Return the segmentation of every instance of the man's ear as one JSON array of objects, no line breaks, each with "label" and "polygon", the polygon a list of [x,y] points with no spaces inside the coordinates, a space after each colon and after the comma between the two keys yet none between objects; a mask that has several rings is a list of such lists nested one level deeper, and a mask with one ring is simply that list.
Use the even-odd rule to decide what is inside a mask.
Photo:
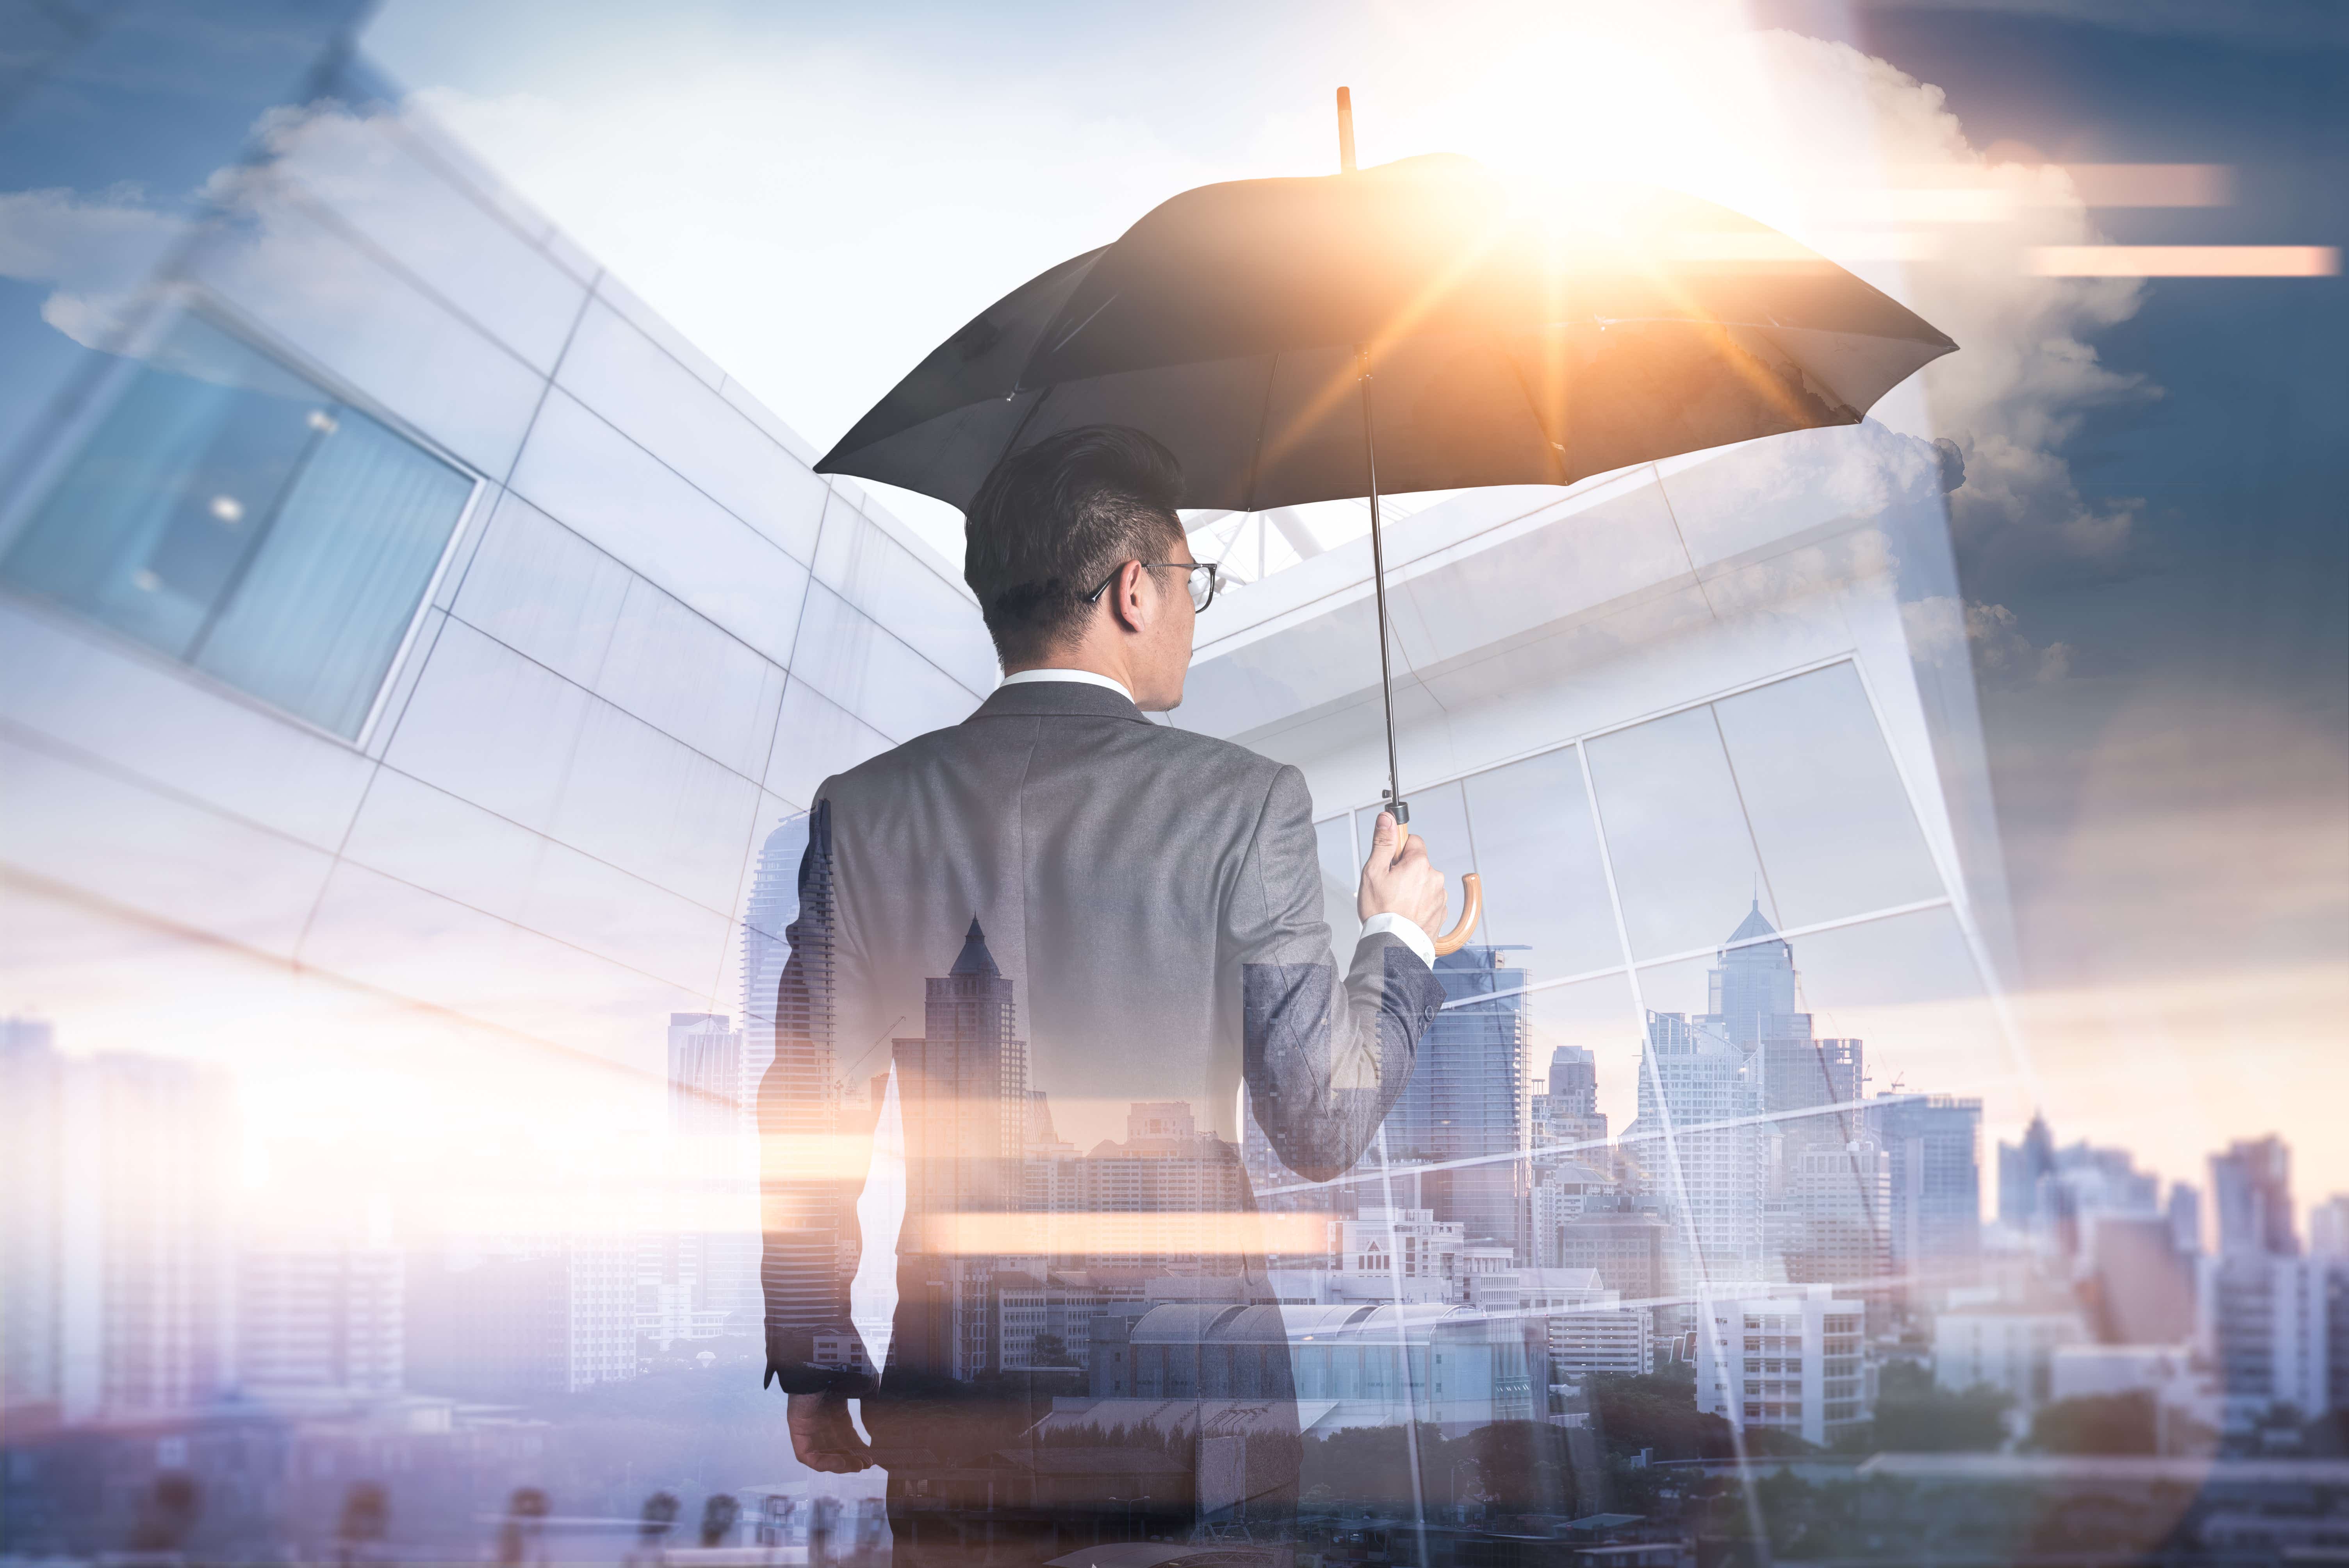
[{"label": "man's ear", "polygon": [[1112,614],[1121,627],[1130,632],[1140,632],[1144,623],[1136,613],[1134,601],[1143,593],[1143,581],[1147,575],[1147,570],[1136,561],[1123,563],[1111,592]]}]

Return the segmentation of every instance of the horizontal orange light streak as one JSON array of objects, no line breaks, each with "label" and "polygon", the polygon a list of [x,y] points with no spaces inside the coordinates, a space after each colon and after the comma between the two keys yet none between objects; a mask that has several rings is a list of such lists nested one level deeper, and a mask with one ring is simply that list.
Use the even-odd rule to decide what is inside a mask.
[{"label": "horizontal orange light streak", "polygon": [[1318,1214],[1216,1212],[1083,1212],[1050,1213],[969,1212],[925,1216],[919,1222],[920,1240],[908,1236],[901,1250],[959,1256],[1022,1256],[1074,1253],[1133,1256],[1170,1254],[1208,1256],[1259,1255],[1268,1253],[1319,1253],[1329,1245],[1329,1217]]},{"label": "horizontal orange light streak", "polygon": [[2027,269],[2033,275],[2051,277],[2306,277],[2336,275],[2340,270],[2339,250],[2325,246],[2084,245],[2035,247],[2028,253]]}]

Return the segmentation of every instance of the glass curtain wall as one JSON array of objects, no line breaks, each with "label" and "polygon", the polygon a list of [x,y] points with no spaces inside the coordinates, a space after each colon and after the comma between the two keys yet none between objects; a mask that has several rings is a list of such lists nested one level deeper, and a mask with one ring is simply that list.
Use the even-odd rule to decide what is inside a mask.
[{"label": "glass curtain wall", "polygon": [[[1300,1386],[1335,1328],[1353,1339],[1361,1378],[1307,1434],[1302,1528],[1342,1549],[1368,1528],[1448,1535],[1505,1528],[1510,1516],[1606,1515],[1653,1490],[1648,1476],[1622,1471],[1621,1448],[1730,1461],[1834,1449],[1869,1429],[1876,1384],[1863,1346],[1894,1344],[1916,1305],[1975,1284],[1982,1268],[1974,1230],[1922,1218],[1978,1193],[1980,1098],[2027,1071],[2001,1021],[1982,942],[1930,848],[1857,665],[1839,659],[1413,791],[1411,825],[1448,873],[1479,873],[1485,913],[1470,944],[1436,964],[1447,996],[1407,1088],[1364,1161],[1333,1182],[1308,1182],[1258,1160],[1262,1204],[1326,1217],[1332,1244],[1280,1276]],[[1351,928],[1351,872],[1368,852],[1375,805],[1319,822],[1333,928]],[[1928,1191],[1909,1171],[1911,1125],[1930,1112],[1951,1122],[1951,1145]],[[1699,1424],[1656,1425],[1657,1401],[1684,1401]],[[1889,1050],[1899,1073],[1871,1069],[1870,1050]]]}]

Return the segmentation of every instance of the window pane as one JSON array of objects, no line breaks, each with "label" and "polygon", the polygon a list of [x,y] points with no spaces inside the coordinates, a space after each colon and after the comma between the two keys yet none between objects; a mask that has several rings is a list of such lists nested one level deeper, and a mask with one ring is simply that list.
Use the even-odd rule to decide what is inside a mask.
[{"label": "window pane", "polygon": [[357,735],[471,490],[470,479],[352,409],[333,412],[243,581],[194,660],[200,666],[341,735]]},{"label": "window pane", "polygon": [[1942,892],[1920,830],[1857,673],[1849,664],[1840,664],[1724,699],[1715,705],[1735,777],[1784,924],[1798,926],[1936,897]]},{"label": "window pane", "polygon": [[1512,960],[1534,982],[1610,967],[1622,960],[1600,868],[1597,841],[1578,753],[1571,747],[1471,777],[1464,786],[1483,885],[1485,916],[1477,940],[1525,949]]},{"label": "window pane", "polygon": [[166,653],[184,656],[265,530],[274,504],[316,434],[307,418],[325,402],[314,391],[210,327],[191,320],[181,323],[131,382],[17,539],[0,572],[19,586],[62,601]]},{"label": "window pane", "polygon": [[471,479],[198,320],[182,319],[129,384],[0,562],[0,573],[17,586],[62,601],[122,632],[342,735],[357,733],[472,489]]},{"label": "window pane", "polygon": [[[1529,1094],[1533,1099],[1533,1141],[1537,1147],[1565,1145],[1575,1161],[1603,1167],[1610,1157],[1607,1146],[1636,1116],[1640,1017],[1626,976],[1619,975],[1534,991],[1527,994]],[[1539,975],[1528,975],[1529,983],[1539,985]]]},{"label": "window pane", "polygon": [[1597,738],[1586,748],[1633,954],[1642,959],[1705,947],[1720,940],[1753,904],[1778,926],[1772,890],[1764,880],[1712,710],[1699,707]]}]

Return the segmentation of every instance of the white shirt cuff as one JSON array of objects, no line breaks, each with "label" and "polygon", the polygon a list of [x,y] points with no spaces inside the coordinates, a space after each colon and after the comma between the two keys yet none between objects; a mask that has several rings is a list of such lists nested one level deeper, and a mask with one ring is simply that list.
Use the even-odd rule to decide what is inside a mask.
[{"label": "white shirt cuff", "polygon": [[1365,939],[1377,934],[1391,934],[1400,939],[1425,964],[1432,969],[1436,956],[1433,941],[1418,923],[1401,914],[1386,913],[1371,916],[1363,925],[1361,934]]}]

